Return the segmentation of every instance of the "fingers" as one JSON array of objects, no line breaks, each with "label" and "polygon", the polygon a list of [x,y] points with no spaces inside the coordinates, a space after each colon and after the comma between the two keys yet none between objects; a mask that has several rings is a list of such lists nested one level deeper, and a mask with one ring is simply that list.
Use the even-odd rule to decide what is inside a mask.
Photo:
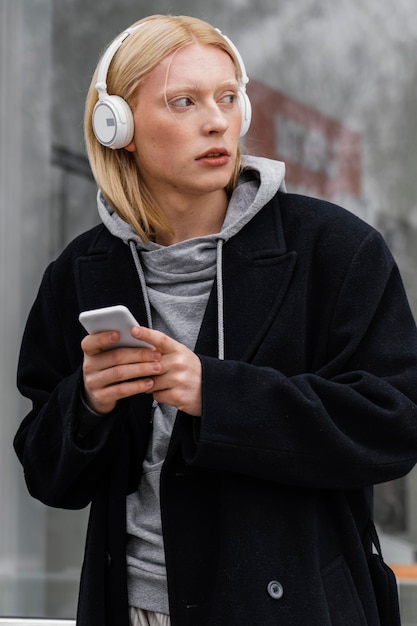
[{"label": "fingers", "polygon": [[149,392],[152,388],[154,384],[152,377],[151,378],[137,379],[123,382],[119,384],[113,384],[109,386],[96,388],[85,385],[85,400],[92,410],[103,415],[111,412],[120,400],[139,394]]},{"label": "fingers", "polygon": [[112,345],[116,344],[120,337],[118,331],[112,331],[110,332],[105,332],[88,335],[82,340],[81,345],[84,354],[91,356],[98,354],[102,351],[108,349],[112,347]]},{"label": "fingers", "polygon": [[161,372],[153,377],[154,385],[151,391],[155,400],[161,403],[165,403],[194,416],[200,416],[202,411],[201,406],[201,386],[202,372],[201,363],[197,355],[180,344],[181,348],[174,352],[167,355],[163,355],[161,361]]},{"label": "fingers", "polygon": [[157,401],[171,405],[194,416],[201,415],[201,363],[199,357],[185,346],[162,333],[145,327],[135,327],[132,331],[132,336],[151,344],[155,348],[122,348],[110,349],[119,339],[118,332],[107,332],[90,335],[84,338],[81,345],[84,352],[84,360],[83,369],[86,400],[91,408],[100,413],[107,413],[113,410],[120,399],[142,393],[152,393]]},{"label": "fingers", "polygon": [[181,344],[163,333],[143,326],[141,326],[132,328],[132,336],[152,345],[157,350],[164,354],[166,354],[175,351]]},{"label": "fingers", "polygon": [[84,380],[86,385],[97,388],[102,387],[107,387],[111,385],[119,385],[123,382],[140,378],[152,376],[159,374],[161,370],[160,355],[154,353],[148,360],[144,361],[138,360],[136,356],[130,353],[138,353],[140,350],[130,349],[119,349],[112,354],[97,355],[94,357],[86,357],[83,366]]},{"label": "fingers", "polygon": [[95,411],[99,413],[107,413],[113,410],[119,400],[140,393],[148,392],[154,385],[152,377],[161,372],[161,354],[156,350],[149,348],[119,348],[108,350],[119,340],[118,332],[90,334],[83,339],[81,346],[84,352],[83,370],[85,397],[88,405]]},{"label": "fingers", "polygon": [[195,353],[182,344],[157,331],[142,326],[133,329],[131,334],[137,338],[152,344],[161,353],[161,371],[153,376],[154,384],[150,391],[158,402],[168,404],[193,416],[201,416],[201,388],[202,370],[200,360]]}]

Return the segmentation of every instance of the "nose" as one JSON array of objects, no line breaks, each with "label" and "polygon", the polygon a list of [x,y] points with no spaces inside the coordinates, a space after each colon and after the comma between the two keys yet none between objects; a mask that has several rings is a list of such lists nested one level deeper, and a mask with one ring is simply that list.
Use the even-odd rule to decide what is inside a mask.
[{"label": "nose", "polygon": [[204,134],[208,135],[213,134],[222,134],[228,129],[229,125],[228,119],[225,114],[221,109],[215,101],[205,107],[204,115],[203,120],[203,126],[202,126]]}]

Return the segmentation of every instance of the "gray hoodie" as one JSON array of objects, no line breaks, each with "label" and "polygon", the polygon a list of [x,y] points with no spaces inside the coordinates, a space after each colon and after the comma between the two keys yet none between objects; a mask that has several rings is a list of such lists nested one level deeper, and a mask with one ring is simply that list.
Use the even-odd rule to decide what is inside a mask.
[{"label": "gray hoodie", "polygon": [[[225,345],[223,319],[222,245],[239,232],[279,190],[285,191],[285,167],[283,163],[259,157],[245,156],[242,160],[243,170],[229,204],[224,222],[219,233],[187,240],[168,246],[162,246],[152,242],[143,242],[134,230],[110,208],[99,190],[98,197],[98,208],[101,219],[109,231],[130,246],[139,277],[138,288],[142,289],[146,306],[149,326],[161,331],[193,350],[195,344],[214,279],[217,275],[219,340],[217,357],[224,358]],[[127,561],[129,606],[169,614],[165,561],[160,513],[159,488],[160,473],[169,443],[176,412],[174,407],[154,403],[153,430],[143,468],[142,477],[137,491],[127,497]]]}]

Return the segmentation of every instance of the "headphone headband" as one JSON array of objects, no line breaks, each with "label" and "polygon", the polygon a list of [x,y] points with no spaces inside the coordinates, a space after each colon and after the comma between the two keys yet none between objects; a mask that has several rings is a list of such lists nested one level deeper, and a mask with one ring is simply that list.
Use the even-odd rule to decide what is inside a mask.
[{"label": "headphone headband", "polygon": [[223,38],[227,43],[233,52],[237,60],[241,75],[240,80],[240,85],[246,89],[246,85],[249,81],[243,59],[239,52],[237,48],[228,36],[224,35],[220,29],[216,28],[215,29]]},{"label": "headphone headband", "polygon": [[98,92],[99,99],[102,99],[107,93],[107,87],[106,80],[110,64],[117,51],[128,36],[129,36],[145,25],[142,23],[134,27],[126,29],[120,36],[119,38],[112,42],[106,51],[102,59],[98,70],[97,81],[95,87]]},{"label": "headphone headband", "polygon": [[[127,29],[114,41],[109,45],[99,65],[95,87],[98,93],[98,100],[94,108],[92,116],[92,124],[94,133],[97,139],[102,145],[114,149],[124,148],[132,141],[134,129],[134,123],[132,111],[124,99],[116,95],[109,95],[107,91],[107,76],[111,61],[122,44],[129,36],[146,24],[146,21],[138,25]],[[246,85],[249,81],[243,60],[238,50],[229,38],[216,28],[215,30],[222,36],[235,55],[240,71],[238,100],[242,115],[242,122],[240,136],[244,136],[248,131],[251,119],[251,105],[246,92]]]}]

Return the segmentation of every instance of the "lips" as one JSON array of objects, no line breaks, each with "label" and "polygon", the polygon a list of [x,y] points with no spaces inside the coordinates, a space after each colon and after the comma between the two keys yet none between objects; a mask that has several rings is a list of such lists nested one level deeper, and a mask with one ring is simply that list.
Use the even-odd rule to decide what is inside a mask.
[{"label": "lips", "polygon": [[221,157],[226,157],[230,156],[228,151],[226,149],[222,148],[213,148],[208,150],[204,153],[197,157],[197,160],[204,159],[208,159],[213,158],[213,159]]}]

